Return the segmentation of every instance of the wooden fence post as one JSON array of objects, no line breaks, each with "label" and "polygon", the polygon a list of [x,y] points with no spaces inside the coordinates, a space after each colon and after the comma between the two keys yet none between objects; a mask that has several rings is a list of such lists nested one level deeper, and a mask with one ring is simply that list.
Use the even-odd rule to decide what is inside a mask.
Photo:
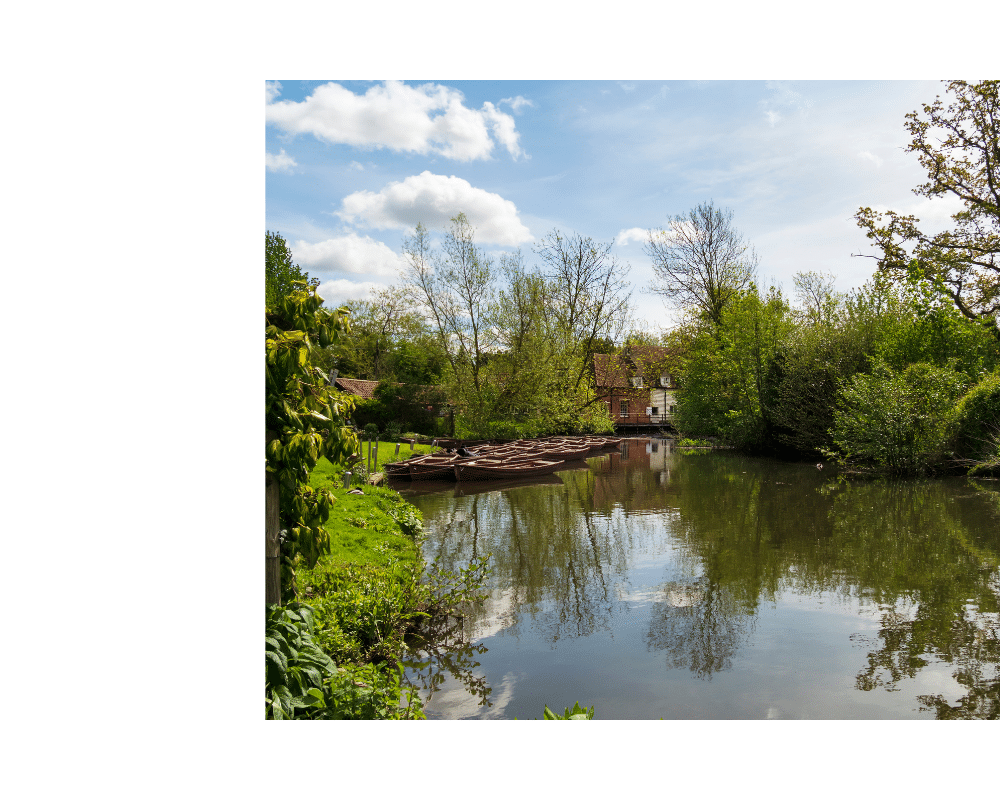
[{"label": "wooden fence post", "polygon": [[280,506],[279,483],[276,476],[266,472],[265,507],[266,557],[265,568],[265,600],[267,605],[281,605],[280,531],[280,523],[279,510]]}]

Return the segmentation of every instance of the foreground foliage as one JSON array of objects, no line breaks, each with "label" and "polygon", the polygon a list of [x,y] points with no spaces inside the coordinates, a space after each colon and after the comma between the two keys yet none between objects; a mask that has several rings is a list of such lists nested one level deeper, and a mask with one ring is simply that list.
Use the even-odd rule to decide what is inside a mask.
[{"label": "foreground foliage", "polygon": [[266,632],[265,717],[269,719],[425,719],[420,701],[415,691],[402,685],[402,668],[365,664],[339,668],[314,640],[314,612],[308,605],[293,603],[286,607],[270,606],[267,610]]},{"label": "foreground foliage", "polygon": [[594,707],[581,707],[577,701],[572,709],[566,708],[563,715],[558,715],[549,709],[547,705],[544,708],[543,720],[593,720],[595,711]]},{"label": "foreground foliage", "polygon": [[323,526],[335,501],[328,492],[308,486],[309,473],[322,455],[334,462],[344,461],[359,450],[356,434],[345,424],[353,402],[331,388],[326,374],[311,363],[313,348],[335,342],[349,330],[346,314],[325,310],[314,286],[300,285],[266,309],[265,332],[265,405],[267,502],[272,513],[276,498],[278,503],[278,526],[284,533],[281,549],[281,587],[283,596],[294,595],[294,570],[300,566],[312,566],[329,548],[329,538]]}]

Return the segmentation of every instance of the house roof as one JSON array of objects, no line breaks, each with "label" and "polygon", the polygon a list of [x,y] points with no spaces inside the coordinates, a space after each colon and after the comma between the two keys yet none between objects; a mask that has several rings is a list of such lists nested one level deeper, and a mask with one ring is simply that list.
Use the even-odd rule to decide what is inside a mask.
[{"label": "house roof", "polygon": [[344,391],[364,399],[370,399],[374,396],[374,392],[379,383],[378,381],[374,381],[346,378],[337,378],[335,382],[335,386]]},{"label": "house roof", "polygon": [[602,354],[594,354],[595,385],[599,387],[616,388],[631,388],[631,377],[643,377],[647,383],[660,376],[660,365],[669,352],[667,348],[648,345],[633,345],[621,353],[612,355]]},{"label": "house roof", "polygon": [[[335,387],[362,399],[372,399],[376,388],[380,382],[368,380],[338,377],[335,382]],[[417,395],[440,388],[432,385],[405,384],[395,383],[394,386],[399,387],[407,386],[409,392],[416,392]]]}]

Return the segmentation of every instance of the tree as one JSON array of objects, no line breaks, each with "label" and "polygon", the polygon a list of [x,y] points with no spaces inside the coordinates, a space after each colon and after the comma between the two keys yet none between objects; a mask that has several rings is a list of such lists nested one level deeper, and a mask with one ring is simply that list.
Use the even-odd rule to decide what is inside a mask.
[{"label": "tree", "polygon": [[813,325],[818,325],[825,322],[830,322],[844,300],[844,295],[835,291],[835,280],[832,274],[813,271],[798,272],[793,276],[794,292],[795,297],[804,310],[804,317]]},{"label": "tree", "polygon": [[630,291],[627,277],[630,267],[626,264],[621,264],[609,253],[614,242],[602,243],[578,234],[564,236],[556,229],[541,240],[535,251],[543,261],[542,275],[550,283],[551,309],[564,340],[578,362],[576,373],[572,376],[573,388],[579,388],[589,373],[594,354],[603,350],[607,341],[618,341],[631,324]]},{"label": "tree", "polygon": [[474,243],[475,232],[465,215],[460,213],[451,219],[452,225],[445,237],[442,252],[432,251],[426,228],[421,223],[417,225],[414,235],[404,240],[403,250],[408,263],[405,280],[416,300],[433,323],[437,337],[447,355],[454,377],[471,380],[476,391],[480,391],[480,374],[487,352],[492,349],[492,331],[484,322],[484,317],[494,297],[494,278],[493,259]]},{"label": "tree", "polygon": [[625,270],[607,255],[610,245],[600,245],[583,236],[563,237],[556,231],[538,249],[547,270],[525,268],[520,250],[493,258],[474,243],[474,232],[464,215],[456,215],[439,251],[431,246],[426,229],[419,224],[413,236],[404,240],[404,252],[409,264],[404,280],[448,357],[448,395],[457,410],[456,430],[460,436],[514,437],[571,432],[585,428],[606,430],[609,424],[603,404],[596,404],[588,369],[590,354],[606,347],[608,337],[619,335],[628,320],[628,298],[621,295]]},{"label": "tree", "polygon": [[721,324],[724,309],[731,301],[749,288],[756,274],[757,257],[753,249],[732,224],[733,211],[716,209],[712,201],[698,205],[686,214],[672,217],[666,230],[650,230],[644,252],[652,259],[655,278],[649,290],[665,297],[667,301],[704,313],[717,326]]},{"label": "tree", "polygon": [[292,262],[292,255],[286,241],[276,232],[265,231],[265,284],[266,306],[271,307],[293,290],[296,281],[304,281],[311,286],[319,286],[319,279],[311,277],[297,265]]},{"label": "tree", "polygon": [[337,367],[342,376],[378,381],[393,381],[405,383],[428,384],[439,382],[446,361],[446,357],[432,330],[421,315],[413,310],[413,299],[404,287],[390,286],[372,291],[370,300],[350,301],[344,305],[351,313],[351,333],[323,354],[322,361],[328,370]]},{"label": "tree", "polygon": [[308,487],[308,475],[323,454],[336,464],[359,451],[356,434],[344,425],[354,403],[330,387],[325,372],[312,364],[311,356],[316,346],[327,346],[350,330],[346,314],[321,308],[323,301],[314,287],[301,282],[266,311],[265,323],[266,537],[266,604],[280,604],[282,594],[294,591],[294,568],[300,564],[311,567],[329,547],[329,539],[323,525],[335,500],[330,492]]},{"label": "tree", "polygon": [[864,206],[855,215],[858,225],[883,253],[876,257],[880,269],[903,276],[914,269],[920,270],[968,318],[984,324],[998,340],[997,316],[1000,306],[1000,167],[1000,81],[990,80],[972,84],[962,81],[950,81],[946,88],[956,99],[945,108],[939,96],[923,107],[924,119],[915,111],[906,115],[905,125],[912,138],[906,152],[915,152],[929,179],[912,191],[929,199],[949,195],[960,199],[964,208],[952,216],[954,229],[932,235],[920,229],[918,218],[889,211],[884,215]]},{"label": "tree", "polygon": [[788,305],[780,291],[772,287],[763,297],[752,283],[749,289],[731,298],[723,310],[720,323],[716,326],[708,320],[700,320],[689,329],[690,341],[686,344],[687,360],[682,371],[684,390],[678,398],[677,423],[682,430],[695,434],[717,434],[736,447],[752,450],[765,446],[767,418],[767,377],[779,346],[787,339],[792,325]]}]

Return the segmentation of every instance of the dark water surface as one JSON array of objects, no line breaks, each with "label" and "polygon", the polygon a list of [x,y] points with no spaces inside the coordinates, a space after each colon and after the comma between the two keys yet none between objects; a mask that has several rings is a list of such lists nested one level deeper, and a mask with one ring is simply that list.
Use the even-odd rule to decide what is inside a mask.
[{"label": "dark water surface", "polygon": [[[743,457],[725,451],[674,451],[669,440],[633,439],[620,450],[579,463],[532,486],[400,485],[396,486],[425,514],[425,559],[455,570],[479,555],[491,554],[487,602],[464,620],[464,634],[479,650],[418,676],[429,718],[540,719],[543,707],[596,706],[596,719],[819,719],[996,718],[1000,712],[1000,482],[953,479],[893,481],[837,480],[828,468]],[[486,705],[467,687],[472,677],[490,689]],[[460,667],[479,662],[463,679]]]}]

